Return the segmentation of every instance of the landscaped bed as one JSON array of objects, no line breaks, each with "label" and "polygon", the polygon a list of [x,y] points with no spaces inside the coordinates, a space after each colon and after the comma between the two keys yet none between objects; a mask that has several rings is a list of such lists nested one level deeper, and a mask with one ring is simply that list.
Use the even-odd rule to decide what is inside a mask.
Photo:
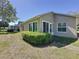
[{"label": "landscaped bed", "polygon": [[53,36],[50,34],[46,33],[34,32],[24,31],[23,33],[22,31],[23,40],[31,44],[36,46],[47,45],[51,43],[52,41],[53,45],[54,45],[58,47],[63,47],[70,44],[74,43],[74,42],[78,40],[74,38],[63,37],[57,36]]},{"label": "landscaped bed", "polygon": [[23,40],[33,45],[37,46],[49,44],[51,41],[52,43],[53,38],[52,40],[52,35],[47,33],[34,32],[24,31],[23,33],[22,31],[23,39]]}]

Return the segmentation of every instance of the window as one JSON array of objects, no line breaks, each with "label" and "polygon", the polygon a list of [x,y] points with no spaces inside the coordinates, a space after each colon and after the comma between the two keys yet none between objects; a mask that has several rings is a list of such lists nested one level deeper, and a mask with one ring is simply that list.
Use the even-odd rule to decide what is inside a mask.
[{"label": "window", "polygon": [[33,31],[33,32],[37,31],[37,22],[33,22],[35,23],[30,23],[29,26],[29,31]]},{"label": "window", "polygon": [[47,23],[43,22],[43,32],[46,32],[45,27],[46,29],[46,25],[45,24]]},{"label": "window", "polygon": [[49,32],[49,23],[43,22],[43,32]]},{"label": "window", "polygon": [[52,33],[52,24],[48,22],[43,22],[43,32]]},{"label": "window", "polygon": [[34,32],[37,31],[37,22],[34,22],[33,25],[33,30]]},{"label": "window", "polygon": [[58,32],[66,32],[66,23],[58,23]]},{"label": "window", "polygon": [[50,24],[50,34],[52,31],[52,24]]},{"label": "window", "polygon": [[30,22],[29,27],[29,31],[32,31],[32,24]]}]

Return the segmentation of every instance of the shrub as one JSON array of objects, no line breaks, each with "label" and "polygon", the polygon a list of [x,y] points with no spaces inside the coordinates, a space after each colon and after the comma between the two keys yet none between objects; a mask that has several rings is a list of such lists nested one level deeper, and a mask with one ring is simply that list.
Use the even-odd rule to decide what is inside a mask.
[{"label": "shrub", "polygon": [[14,32],[14,29],[8,29],[7,32]]},{"label": "shrub", "polygon": [[52,35],[47,33],[43,33],[35,32],[22,32],[23,38],[23,40],[33,45],[37,46],[49,44],[51,41],[52,43]]}]

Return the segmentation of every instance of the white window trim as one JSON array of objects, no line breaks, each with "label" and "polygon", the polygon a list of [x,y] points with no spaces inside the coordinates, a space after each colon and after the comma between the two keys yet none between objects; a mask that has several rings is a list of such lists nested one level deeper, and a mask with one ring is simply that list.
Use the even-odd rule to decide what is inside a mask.
[{"label": "white window trim", "polygon": [[[57,23],[57,32],[60,33],[67,33],[67,23],[66,26],[66,32],[64,32],[58,31],[58,24],[60,23]],[[64,23],[65,23],[65,22],[64,21]]]},{"label": "white window trim", "polygon": [[[49,28],[50,29],[50,23],[51,24],[53,25],[54,24],[48,21],[43,20],[42,23],[42,33],[43,31],[43,22],[49,23]],[[51,31],[49,30],[48,33],[51,33],[52,35],[53,31],[53,27],[52,30],[52,32],[49,32]]]},{"label": "white window trim", "polygon": [[[50,33],[50,25],[52,25],[52,23],[49,23],[49,33],[53,34],[52,33],[51,31]],[[53,31],[53,28],[52,29]]]}]

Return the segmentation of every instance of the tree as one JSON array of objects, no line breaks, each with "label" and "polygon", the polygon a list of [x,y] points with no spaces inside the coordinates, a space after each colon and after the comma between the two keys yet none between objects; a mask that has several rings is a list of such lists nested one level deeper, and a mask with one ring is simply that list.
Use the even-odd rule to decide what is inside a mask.
[{"label": "tree", "polygon": [[17,20],[18,19],[16,15],[16,10],[12,5],[10,2],[11,1],[5,0],[0,0],[0,17],[2,20],[3,21],[9,22],[13,22]]},{"label": "tree", "polygon": [[0,21],[0,27],[8,27],[10,25],[6,22]]},{"label": "tree", "polygon": [[0,0],[0,19],[3,21],[0,21],[0,28],[3,27],[4,27],[4,30],[6,26],[7,27],[10,25],[7,23],[14,22],[18,19],[16,15],[16,10],[12,5],[10,2],[11,1],[5,0]]}]

